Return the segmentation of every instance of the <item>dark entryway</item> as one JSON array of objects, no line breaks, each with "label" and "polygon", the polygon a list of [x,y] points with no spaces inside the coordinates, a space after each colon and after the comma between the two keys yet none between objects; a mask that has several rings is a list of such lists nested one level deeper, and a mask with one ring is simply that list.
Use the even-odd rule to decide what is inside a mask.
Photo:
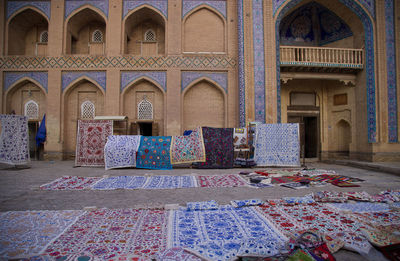
[{"label": "dark entryway", "polygon": [[140,135],[145,136],[152,136],[152,132],[153,126],[152,126],[153,124],[152,123],[148,123],[140,122],[142,123],[138,123],[140,132]]},{"label": "dark entryway", "polygon": [[304,154],[305,158],[317,158],[318,156],[319,139],[318,124],[318,116],[288,116],[288,123],[299,123],[300,127],[300,144],[303,151],[304,147]]},{"label": "dark entryway", "polygon": [[29,143],[29,148],[30,158],[33,160],[42,160],[43,158],[43,153],[44,149],[43,148],[43,144],[37,146],[36,140],[36,136],[38,131],[39,126],[39,122],[37,121],[29,121],[28,123]]}]

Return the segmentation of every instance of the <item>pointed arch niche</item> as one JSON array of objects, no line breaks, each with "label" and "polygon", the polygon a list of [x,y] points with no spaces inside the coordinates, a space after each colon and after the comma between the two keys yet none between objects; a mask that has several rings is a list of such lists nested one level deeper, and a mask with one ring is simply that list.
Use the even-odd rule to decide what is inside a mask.
[{"label": "pointed arch niche", "polygon": [[218,127],[222,128],[226,126],[227,112],[226,95],[223,89],[210,79],[203,78],[194,82],[184,90],[182,94],[183,104],[182,114],[183,124],[183,130],[190,130],[200,126]]},{"label": "pointed arch niche", "polygon": [[48,31],[48,20],[46,16],[39,10],[37,10],[32,7],[28,7],[21,9],[21,11],[10,17],[7,22],[7,26],[6,53],[9,55],[46,55],[47,51],[47,43],[41,42],[41,37],[42,33]]},{"label": "pointed arch niche", "polygon": [[62,122],[63,126],[62,128],[63,146],[64,158],[68,158],[73,155],[74,155],[76,146],[77,120],[80,119],[87,119],[92,116],[99,115],[103,115],[104,111],[104,100],[105,94],[103,88],[94,81],[84,76],[74,81],[68,86],[65,89],[63,93],[63,118]]},{"label": "pointed arch niche", "polygon": [[132,55],[149,56],[165,55],[166,51],[166,21],[164,16],[155,8],[146,5],[141,7],[138,9],[133,10],[125,17],[124,22],[123,53]]},{"label": "pointed arch niche", "polygon": [[147,77],[142,77],[133,81],[125,88],[123,90],[121,94],[121,100],[123,101],[121,110],[124,115],[128,116],[133,134],[138,134],[143,127],[141,124],[147,124],[151,125],[153,136],[163,135],[164,131],[165,107],[166,103],[164,90],[158,83]]},{"label": "pointed arch niche", "polygon": [[73,12],[66,21],[65,40],[65,54],[78,54],[101,55],[105,55],[106,41],[105,43],[106,35],[106,17],[90,5],[86,5]]},{"label": "pointed arch niche", "polygon": [[183,18],[183,53],[196,53],[200,52],[213,53],[226,53],[226,22],[224,17],[220,13],[205,5],[201,5],[190,12]]},{"label": "pointed arch niche", "polygon": [[13,112],[18,115],[25,115],[26,109],[26,104],[34,102],[37,106],[37,117],[33,120],[39,120],[43,115],[46,111],[46,94],[42,87],[32,80],[28,79],[22,79],[21,81],[17,82],[6,91],[5,96],[5,107],[6,105],[5,111],[8,115]]}]

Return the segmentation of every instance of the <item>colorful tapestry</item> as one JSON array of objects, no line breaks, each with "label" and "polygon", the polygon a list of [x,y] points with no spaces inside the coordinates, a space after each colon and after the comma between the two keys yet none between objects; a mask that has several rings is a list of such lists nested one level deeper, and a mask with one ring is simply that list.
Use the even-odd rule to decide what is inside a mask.
[{"label": "colorful tapestry", "polygon": [[377,226],[385,226],[396,225],[400,225],[400,211],[391,210],[390,211],[382,212],[374,212],[356,213],[355,212],[353,216],[363,223],[371,225],[376,227]]},{"label": "colorful tapestry", "polygon": [[258,166],[300,166],[300,151],[299,128],[299,124],[288,123],[286,124],[257,124],[255,147],[255,160]]},{"label": "colorful tapestry", "polygon": [[93,186],[92,185],[101,180],[103,178],[97,177],[88,177],[68,176],[64,176],[51,182],[47,184],[41,185],[40,188],[42,190],[80,190],[89,189]]},{"label": "colorful tapestry", "polygon": [[266,204],[258,208],[272,223],[276,224],[279,229],[294,236],[299,236],[299,229],[304,230],[316,229],[320,232],[340,239],[345,242],[345,247],[350,250],[364,253],[368,253],[371,247],[368,241],[362,234],[361,229],[371,229],[371,227],[358,221],[350,216],[342,214],[334,209],[322,204],[313,203],[315,204],[291,205],[274,206]]},{"label": "colorful tapestry", "polygon": [[75,165],[78,166],[104,166],[104,147],[107,141],[108,136],[112,135],[113,131],[113,122],[110,120],[78,120],[78,126],[76,146]]},{"label": "colorful tapestry", "polygon": [[16,165],[26,164],[30,162],[29,147],[28,123],[28,119],[24,116],[14,115],[0,115],[0,125],[1,129],[0,138],[0,163]]},{"label": "colorful tapestry", "polygon": [[189,135],[183,136],[173,136],[171,144],[171,163],[174,164],[186,163],[199,162],[204,162],[206,161],[204,141],[203,139],[202,128],[198,127]]},{"label": "colorful tapestry", "polygon": [[197,187],[196,177],[192,176],[150,176],[147,181],[143,188],[146,189],[169,189],[184,188],[188,188]]},{"label": "colorful tapestry", "polygon": [[217,128],[203,127],[202,129],[205,147],[206,155],[206,161],[194,163],[193,166],[199,168],[233,168],[234,158],[233,135],[233,128]]},{"label": "colorful tapestry", "polygon": [[112,135],[108,137],[107,142],[104,148],[105,169],[121,168],[130,167],[136,167],[136,154],[138,150],[140,143],[140,135]]},{"label": "colorful tapestry", "polygon": [[117,176],[113,177],[110,177],[104,178],[95,184],[92,188],[96,190],[102,190],[123,189],[139,189],[143,188],[148,178],[143,176]]},{"label": "colorful tapestry", "polygon": [[118,209],[114,210],[104,209],[88,212],[77,220],[75,224],[68,229],[48,246],[45,252],[55,258],[72,254],[84,252],[88,253],[98,259],[102,260],[124,254],[138,255],[148,258],[155,258],[157,253],[166,249],[167,239],[167,214],[164,210],[140,209]]},{"label": "colorful tapestry", "polygon": [[234,187],[249,186],[247,182],[239,175],[235,174],[226,174],[222,175],[201,175],[197,176],[198,184],[199,187]]},{"label": "colorful tapestry", "polygon": [[315,192],[313,195],[314,200],[318,202],[338,202],[336,203],[346,202],[348,199],[348,197],[342,192],[321,191],[320,191],[319,192]]},{"label": "colorful tapestry", "polygon": [[137,157],[137,161],[136,168],[155,169],[172,169],[171,161],[170,157],[171,137],[169,136],[142,136],[141,139]]},{"label": "colorful tapestry", "polygon": [[12,259],[16,258],[27,257],[41,253],[49,242],[58,236],[67,228],[76,221],[78,217],[84,213],[83,211],[12,211],[0,214],[0,259]]},{"label": "colorful tapestry", "polygon": [[175,211],[171,211],[168,246],[171,247],[182,247],[212,260],[227,260],[238,255],[240,249],[243,243],[250,240],[256,240],[262,238],[275,242],[275,244],[268,245],[270,253],[278,253],[282,245],[288,239],[284,236],[259,213],[251,207],[237,208],[228,205],[222,206],[218,209],[210,210],[188,211],[183,208]]}]

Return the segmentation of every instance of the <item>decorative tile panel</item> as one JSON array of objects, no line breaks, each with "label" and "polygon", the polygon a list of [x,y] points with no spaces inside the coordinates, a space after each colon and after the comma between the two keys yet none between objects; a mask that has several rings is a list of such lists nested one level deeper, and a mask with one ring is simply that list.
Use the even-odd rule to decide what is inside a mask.
[{"label": "decorative tile panel", "polygon": [[246,88],[245,83],[245,69],[244,54],[244,31],[243,26],[244,22],[243,9],[243,0],[238,0],[238,57],[238,75],[239,95],[238,93],[239,99],[239,127],[246,127],[246,113],[245,115],[246,108],[245,92]]},{"label": "decorative tile panel", "polygon": [[[369,12],[372,16],[373,17],[375,18],[375,0],[358,0]],[[273,0],[273,12],[275,17],[276,12],[284,3],[288,1],[289,0]]]},{"label": "decorative tile panel", "polygon": [[50,1],[7,1],[7,19],[8,19],[16,12],[22,8],[29,6],[34,7],[40,10],[46,15],[49,20],[50,18],[51,10],[51,6]]},{"label": "decorative tile panel", "polygon": [[100,10],[108,17],[108,11],[109,5],[108,0],[90,0],[86,1],[80,0],[65,0],[65,18],[66,18],[74,11],[84,5],[88,4],[93,6]]},{"label": "decorative tile panel", "polygon": [[394,24],[394,0],[385,0],[385,22],[386,44],[387,75],[388,102],[388,134],[389,142],[398,142],[398,133],[397,100],[397,90],[396,67],[395,33]]},{"label": "decorative tile panel", "polygon": [[[280,40],[282,45],[297,45],[307,43],[307,45],[321,46],[333,42],[352,36],[353,34],[349,26],[341,18],[324,6],[315,2],[311,2],[302,6],[290,13],[291,14],[282,19],[280,27]],[[319,26],[314,26],[316,22]]]},{"label": "decorative tile panel", "polygon": [[253,0],[252,3],[253,25],[253,49],[254,55],[254,94],[255,98],[254,102],[255,106],[255,121],[265,123],[265,62],[264,45],[263,8],[263,0]]},{"label": "decorative tile panel", "polygon": [[227,83],[228,82],[227,77],[227,73],[225,72],[191,72],[185,71],[181,73],[181,89],[182,91],[186,88],[193,82],[198,79],[203,78],[207,78],[212,80],[225,90],[225,94],[226,93],[228,92],[228,88]]},{"label": "decorative tile panel", "polygon": [[123,17],[124,17],[132,10],[143,5],[148,5],[153,7],[160,11],[167,19],[168,15],[168,1],[166,0],[124,0],[123,7]]},{"label": "decorative tile panel", "polygon": [[[374,38],[372,22],[368,15],[360,5],[359,3],[353,0],[339,0],[357,15],[363,23],[365,36],[365,55],[366,59],[365,63],[367,94],[367,106],[368,142],[376,142],[376,118],[375,85],[375,70],[374,47]],[[280,11],[276,20],[275,28],[276,36],[276,64],[278,65],[277,70],[277,106],[278,122],[281,122],[281,110],[280,81],[280,51],[279,36],[280,22],[290,9],[302,1],[300,0],[274,0],[274,4],[280,4],[274,11],[276,11],[280,6],[286,2],[289,3]],[[371,2],[375,2],[372,0],[367,2]]]},{"label": "decorative tile panel", "polygon": [[62,89],[63,91],[74,81],[84,76],[94,81],[98,84],[105,90],[106,90],[106,72],[102,71],[87,71],[85,72],[63,72],[62,75]]},{"label": "decorative tile panel", "polygon": [[222,15],[226,18],[226,0],[220,0],[222,1],[214,0],[182,0],[182,18],[186,16],[190,11],[203,4],[211,7],[216,10]]},{"label": "decorative tile panel", "polygon": [[34,80],[40,84],[46,91],[47,93],[48,89],[48,73],[46,72],[5,72],[4,75],[4,91],[7,91],[10,87],[21,79],[26,77],[26,78]]},{"label": "decorative tile panel", "polygon": [[34,57],[20,56],[0,57],[0,69],[45,69],[52,68],[75,69],[88,69],[119,68],[123,69],[146,68],[150,69],[161,68],[209,68],[215,69],[220,68],[236,68],[236,59],[228,56],[192,56],[188,57],[176,56],[156,56],[152,57],[126,56],[72,56],[50,57],[42,57],[38,56]]},{"label": "decorative tile panel", "polygon": [[121,84],[120,88],[121,92],[129,85],[134,81],[140,78],[145,77],[149,78],[153,80],[159,84],[163,88],[165,92],[167,91],[166,80],[166,72],[164,71],[131,71],[127,72],[121,72]]},{"label": "decorative tile panel", "polygon": [[366,59],[365,64],[366,75],[367,97],[367,103],[368,135],[368,141],[372,143],[372,142],[376,142],[376,117],[375,84],[375,69],[374,46],[374,35],[372,22],[367,14],[354,0],[338,0],[344,4],[358,16],[362,22],[364,27],[365,39],[365,55]]}]

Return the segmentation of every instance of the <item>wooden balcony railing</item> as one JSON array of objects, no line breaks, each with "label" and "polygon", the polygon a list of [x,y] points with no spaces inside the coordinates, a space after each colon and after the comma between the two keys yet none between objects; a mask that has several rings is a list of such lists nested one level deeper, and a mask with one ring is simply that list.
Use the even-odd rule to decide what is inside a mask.
[{"label": "wooden balcony railing", "polygon": [[363,68],[363,62],[364,58],[363,49],[334,48],[312,47],[284,46],[280,46],[280,62],[282,66],[311,66],[338,67]]}]

